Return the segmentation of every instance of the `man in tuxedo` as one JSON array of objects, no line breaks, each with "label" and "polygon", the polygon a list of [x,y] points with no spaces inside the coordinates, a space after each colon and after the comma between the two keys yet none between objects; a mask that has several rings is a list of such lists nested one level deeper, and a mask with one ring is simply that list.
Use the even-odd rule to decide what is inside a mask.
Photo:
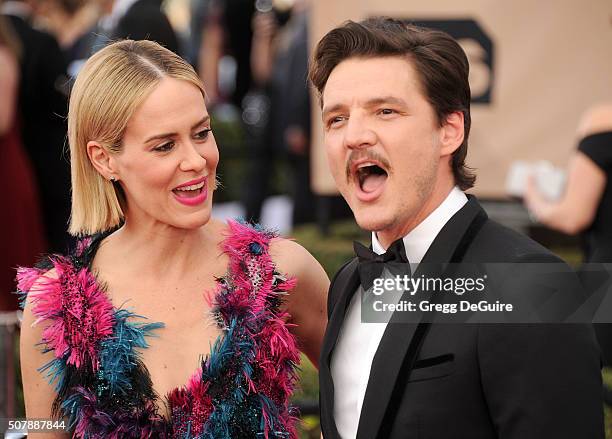
[{"label": "man in tuxedo", "polygon": [[387,325],[362,323],[360,295],[365,291],[362,268],[372,260],[387,261],[397,254],[412,263],[486,263],[561,262],[557,257],[533,241],[488,219],[475,197],[463,193],[474,184],[475,176],[465,164],[470,123],[470,94],[467,57],[459,45],[443,32],[409,26],[391,19],[373,18],[359,23],[349,22],[329,32],[317,45],[309,75],[320,96],[328,161],[339,190],[350,206],[360,227],[372,232],[372,256],[366,248],[355,248],[360,256],[346,263],[332,281],[328,301],[328,325],[320,358],[320,395],[321,423],[324,439],[451,438],[488,439],[603,438],[600,356],[590,325],[568,324],[513,325],[467,324],[396,323],[397,311]]}]

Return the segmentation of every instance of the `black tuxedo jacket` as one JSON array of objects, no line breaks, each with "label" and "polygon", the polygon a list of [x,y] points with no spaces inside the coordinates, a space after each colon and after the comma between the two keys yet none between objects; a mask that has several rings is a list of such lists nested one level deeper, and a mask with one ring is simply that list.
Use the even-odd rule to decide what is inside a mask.
[{"label": "black tuxedo jacket", "polygon": [[[591,326],[574,324],[503,325],[483,324],[397,324],[389,323],[373,360],[358,427],[357,439],[415,438],[440,439],[460,438],[481,439],[604,438],[600,355]],[[528,238],[489,220],[473,196],[465,206],[450,219],[437,236],[421,262],[561,262],[556,256]],[[339,439],[333,415],[334,385],[330,370],[331,360],[348,304],[358,285],[357,261],[353,258],[332,279],[328,301],[328,323],[320,359],[320,399],[322,431],[325,439]]]}]

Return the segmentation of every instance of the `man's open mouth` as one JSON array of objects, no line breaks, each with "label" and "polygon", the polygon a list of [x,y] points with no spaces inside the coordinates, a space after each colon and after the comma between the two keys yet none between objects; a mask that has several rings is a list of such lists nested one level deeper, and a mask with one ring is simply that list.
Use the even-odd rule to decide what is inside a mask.
[{"label": "man's open mouth", "polygon": [[374,192],[382,186],[387,179],[388,175],[387,171],[379,164],[372,162],[364,162],[357,165],[355,171],[355,175],[359,186],[362,191],[366,193],[370,193]]}]

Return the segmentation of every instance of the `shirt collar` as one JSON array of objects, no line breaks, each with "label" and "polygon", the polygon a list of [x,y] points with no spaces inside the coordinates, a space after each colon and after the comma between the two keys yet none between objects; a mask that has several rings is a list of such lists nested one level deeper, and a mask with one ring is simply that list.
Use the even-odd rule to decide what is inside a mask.
[{"label": "shirt collar", "polygon": [[[431,244],[439,232],[452,216],[461,209],[468,200],[466,196],[456,185],[449,193],[443,202],[420,223],[403,238],[406,254],[410,263],[419,264]],[[378,240],[375,232],[372,232],[372,248],[375,253],[379,254],[383,254],[385,250]]]}]

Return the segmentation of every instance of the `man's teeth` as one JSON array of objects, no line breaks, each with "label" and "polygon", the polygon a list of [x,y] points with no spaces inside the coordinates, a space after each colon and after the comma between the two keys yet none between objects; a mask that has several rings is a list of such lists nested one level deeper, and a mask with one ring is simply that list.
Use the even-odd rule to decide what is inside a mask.
[{"label": "man's teeth", "polygon": [[177,188],[174,190],[181,191],[190,191],[200,189],[204,186],[204,182],[201,182],[201,183],[189,186],[181,187],[182,188]]},{"label": "man's teeth", "polygon": [[361,164],[357,167],[358,170],[363,168],[366,167],[372,166],[376,166],[378,165],[372,162],[365,162]]}]

